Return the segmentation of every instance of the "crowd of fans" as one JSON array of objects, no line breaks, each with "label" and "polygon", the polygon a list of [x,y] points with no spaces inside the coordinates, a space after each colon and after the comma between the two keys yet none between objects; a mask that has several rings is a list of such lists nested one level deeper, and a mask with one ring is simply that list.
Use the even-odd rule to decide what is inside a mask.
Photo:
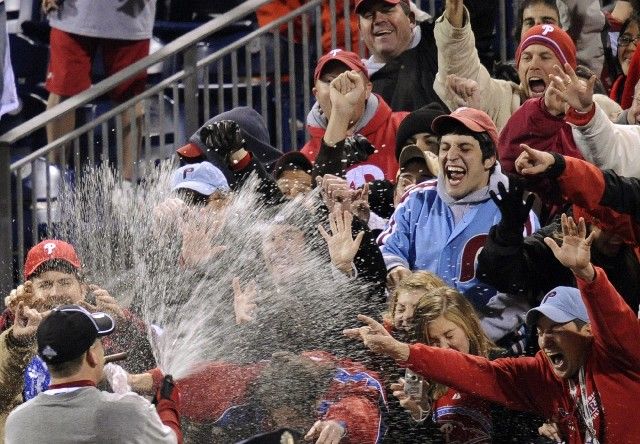
[{"label": "crowd of fans", "polygon": [[[640,174],[634,153],[638,138],[640,52],[636,53],[640,23],[634,3],[617,1],[612,10],[602,12],[597,1],[524,0],[519,11],[515,68],[493,74],[481,61],[471,23],[474,19],[462,0],[447,0],[441,17],[416,19],[416,6],[405,0],[356,0],[353,20],[371,56],[364,60],[351,51],[330,47],[316,63],[312,91],[317,101],[306,118],[310,141],[298,151],[282,154],[271,146],[265,120],[251,108],[237,107],[206,122],[177,153],[180,163],[171,180],[171,196],[156,206],[153,216],[157,228],[169,230],[182,246],[176,265],[205,275],[228,247],[210,242],[221,224],[242,223],[227,210],[235,192],[253,185],[262,206],[275,210],[294,201],[306,226],[276,216],[262,235],[261,256],[275,295],[301,304],[295,323],[263,318],[256,282],[228,281],[231,321],[243,334],[266,337],[246,361],[202,361],[186,376],[174,379],[157,367],[148,338],[150,328],[114,294],[84,281],[82,262],[70,242],[46,238],[27,253],[23,283],[9,294],[0,322],[0,405],[5,442],[283,442],[348,443],[411,442],[476,443],[500,442],[639,443],[640,427],[633,408],[640,392],[640,248]],[[316,312],[313,306],[333,303],[296,293],[296,268],[313,249],[327,255],[327,286],[356,281],[365,292],[350,313]],[[202,227],[184,220],[197,218],[215,214],[215,226]],[[132,357],[119,367],[104,356],[125,351]]]}]

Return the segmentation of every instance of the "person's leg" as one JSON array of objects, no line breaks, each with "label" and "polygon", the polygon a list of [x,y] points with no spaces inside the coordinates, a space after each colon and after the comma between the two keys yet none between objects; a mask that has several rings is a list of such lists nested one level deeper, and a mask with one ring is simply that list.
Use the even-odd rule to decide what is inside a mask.
[{"label": "person's leg", "polygon": [[[132,115],[130,110],[126,111],[121,115],[123,127],[123,166],[122,177],[126,180],[134,182],[136,178],[136,163],[140,156],[140,147],[143,133],[142,129],[144,109],[142,103],[138,103],[135,109],[135,122],[136,132],[133,134]],[[103,53],[107,75],[111,75],[145,57],[149,54],[149,40],[138,40],[134,41],[109,39],[111,40],[104,40]],[[144,91],[146,84],[147,74],[145,70],[133,78],[122,83],[111,92],[110,97],[117,103],[122,103]]]},{"label": "person's leg", "polygon": [[[50,58],[45,88],[50,92],[47,104],[47,110],[52,108],[70,96],[80,93],[91,86],[90,73],[91,69],[92,41],[88,38],[68,33],[52,28],[50,38]],[[48,143],[55,141],[75,128],[75,112],[68,112],[48,124],[46,129]],[[67,162],[62,156],[63,149],[53,151],[49,159],[53,163],[63,165]]]}]

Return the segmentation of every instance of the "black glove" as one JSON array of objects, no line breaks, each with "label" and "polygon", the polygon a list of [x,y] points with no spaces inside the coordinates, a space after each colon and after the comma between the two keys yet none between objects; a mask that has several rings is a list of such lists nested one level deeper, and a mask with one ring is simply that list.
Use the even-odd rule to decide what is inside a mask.
[{"label": "black glove", "polygon": [[245,147],[245,140],[243,139],[239,125],[235,121],[227,120],[215,122],[202,128],[199,135],[202,142],[206,147],[206,154],[208,157],[212,151],[222,158],[225,164],[229,164],[231,155],[235,152]]},{"label": "black glove", "polygon": [[153,398],[152,403],[157,405],[159,401],[163,399],[170,400],[177,402],[178,390],[174,390],[175,388],[175,384],[172,375],[168,374],[164,376],[163,381],[161,387],[157,391]]},{"label": "black glove", "polygon": [[530,194],[527,198],[526,202],[522,202],[525,189],[525,183],[523,179],[511,176],[509,182],[509,191],[507,191],[503,183],[498,182],[499,198],[493,190],[489,191],[491,198],[499,209],[501,213],[501,220],[498,225],[502,232],[506,234],[513,234],[522,233],[524,224],[528,218],[535,198],[535,194]]},{"label": "black glove", "polygon": [[369,156],[375,152],[375,148],[371,144],[367,138],[359,134],[355,134],[354,136],[347,137],[344,141],[344,152],[347,159],[347,164],[350,165],[366,161]]}]

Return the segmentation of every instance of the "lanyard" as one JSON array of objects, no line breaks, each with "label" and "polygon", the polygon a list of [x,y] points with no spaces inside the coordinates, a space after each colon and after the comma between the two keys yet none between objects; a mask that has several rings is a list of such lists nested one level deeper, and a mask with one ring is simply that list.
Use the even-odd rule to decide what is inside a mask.
[{"label": "lanyard", "polygon": [[[573,399],[579,414],[586,429],[585,434],[585,442],[592,444],[599,444],[596,434],[591,413],[589,409],[586,387],[584,366],[582,366],[579,371],[579,376],[578,387],[575,386],[574,381],[569,378],[570,394]],[[580,398],[578,398],[578,388],[580,388]]]}]

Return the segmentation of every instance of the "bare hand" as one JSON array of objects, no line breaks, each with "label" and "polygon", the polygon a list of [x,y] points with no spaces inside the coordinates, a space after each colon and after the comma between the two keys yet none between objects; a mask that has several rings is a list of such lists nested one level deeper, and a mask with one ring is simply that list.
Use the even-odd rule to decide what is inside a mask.
[{"label": "bare hand", "polygon": [[468,107],[476,109],[480,109],[481,103],[480,90],[477,82],[474,80],[458,76],[454,74],[449,74],[445,81],[445,86],[450,99],[460,107]]},{"label": "bare hand", "polygon": [[22,302],[26,305],[35,309],[42,309],[44,302],[44,298],[36,298],[33,284],[29,279],[21,285],[11,291],[9,296],[5,297],[5,306],[15,313],[20,302]]},{"label": "bare hand", "polygon": [[637,82],[634,88],[634,97],[631,105],[627,112],[627,122],[630,124],[640,124],[640,82]]},{"label": "bare hand", "polygon": [[534,149],[525,144],[519,144],[523,151],[518,157],[515,162],[515,167],[517,172],[522,175],[534,175],[543,173],[556,163],[554,156],[550,153]]},{"label": "bare hand", "polygon": [[547,95],[557,97],[553,100],[560,100],[580,112],[586,112],[590,111],[593,105],[593,91],[596,80],[595,74],[587,81],[585,82],[579,78],[569,64],[564,64],[564,71],[558,65],[554,65],[553,69],[554,73],[549,74],[550,83],[545,93],[545,105],[550,109],[549,104],[547,104]]},{"label": "bare hand", "polygon": [[238,325],[254,321],[255,319],[255,311],[257,307],[255,301],[257,293],[256,284],[254,280],[251,280],[247,285],[243,291],[241,287],[240,280],[237,276],[232,281],[232,285],[234,293],[234,308],[236,323]]},{"label": "bare hand", "polygon": [[568,217],[563,213],[561,219],[562,233],[563,235],[562,246],[559,246],[556,241],[549,237],[544,238],[544,242],[552,251],[554,255],[565,267],[569,268],[577,277],[589,282],[593,280],[595,275],[595,271],[590,261],[590,249],[594,238],[595,232],[586,237],[586,225],[584,219],[580,218],[577,226],[572,217]]},{"label": "bare hand", "polygon": [[344,117],[350,118],[354,108],[365,93],[365,85],[361,75],[354,71],[345,71],[330,82],[330,99],[332,107],[332,116],[335,114]]},{"label": "bare hand", "polygon": [[539,434],[555,442],[564,442],[560,435],[559,429],[556,423],[550,421],[544,423],[538,430]]},{"label": "bare hand", "polygon": [[317,182],[320,187],[320,193],[323,200],[329,211],[333,211],[335,205],[339,203],[345,206],[345,208],[349,208],[355,197],[361,195],[351,188],[345,179],[331,174],[327,174],[317,178]]},{"label": "bare hand", "polygon": [[315,440],[315,444],[338,444],[346,434],[346,430],[339,422],[332,420],[326,421],[316,421],[314,424],[304,437],[305,441],[310,441]]},{"label": "bare hand", "polygon": [[361,340],[365,346],[375,353],[382,354],[389,356],[396,360],[405,361],[409,358],[409,345],[396,340],[387,331],[384,326],[373,319],[364,315],[360,314],[357,319],[368,325],[359,328],[345,329],[342,333],[348,337]]},{"label": "bare hand", "polygon": [[173,198],[168,198],[159,203],[154,207],[153,212],[155,227],[160,228],[170,227],[173,228],[176,224],[178,229],[182,231],[183,221],[189,212],[189,208],[183,200],[178,198],[172,197]]},{"label": "bare hand", "polygon": [[351,213],[363,222],[368,224],[371,212],[369,202],[369,184],[365,183],[363,187],[355,191],[353,195],[352,194],[353,199],[351,203]]},{"label": "bare hand", "polygon": [[389,289],[391,291],[396,288],[400,282],[405,278],[411,275],[411,271],[403,266],[399,266],[392,269],[387,275],[387,286]]},{"label": "bare hand", "polygon": [[16,307],[15,318],[12,333],[13,338],[20,344],[28,344],[33,341],[38,327],[41,321],[49,312],[41,313],[34,309],[28,307],[21,300]]},{"label": "bare hand", "polygon": [[329,215],[330,230],[331,234],[327,233],[322,225],[318,225],[318,230],[327,243],[328,248],[332,264],[341,271],[347,274],[351,274],[353,261],[360,246],[364,233],[363,231],[357,234],[355,240],[352,236],[351,228],[353,220],[353,215],[348,211],[341,211],[341,205],[336,205],[335,209]]},{"label": "bare hand", "polygon": [[[405,392],[405,382],[404,378],[400,378],[398,382],[390,385],[393,396],[397,398],[401,406],[410,413],[415,420],[422,420],[423,412],[429,411],[431,407],[426,396],[423,396],[423,400],[417,400]],[[428,383],[423,381],[423,393],[425,393],[428,387]]]},{"label": "bare hand", "polygon": [[58,10],[59,8],[58,0],[42,0],[42,11],[46,14],[50,13],[49,12]]},{"label": "bare hand", "polygon": [[227,247],[223,245],[215,245],[219,241],[218,237],[223,227],[225,220],[225,216],[224,212],[215,212],[203,207],[199,213],[195,214],[184,224],[182,232],[182,258],[185,264],[192,267],[205,265],[225,251]]},{"label": "bare hand", "polygon": [[124,319],[125,315],[122,308],[115,298],[110,295],[108,291],[96,285],[93,284],[89,285],[89,290],[95,295],[95,306],[86,301],[82,301],[79,303],[91,312],[104,312],[113,316],[116,320],[116,321]]}]

